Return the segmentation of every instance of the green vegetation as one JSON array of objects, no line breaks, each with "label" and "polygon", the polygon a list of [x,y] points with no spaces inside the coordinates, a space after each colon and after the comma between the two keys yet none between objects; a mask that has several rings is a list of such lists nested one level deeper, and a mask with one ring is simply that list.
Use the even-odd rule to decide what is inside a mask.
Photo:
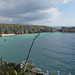
[{"label": "green vegetation", "polygon": [[33,67],[34,69],[35,67],[35,66],[30,64],[27,64],[26,68],[30,69],[31,71]]},{"label": "green vegetation", "polygon": [[17,73],[20,72],[21,68],[20,69],[20,64],[12,63],[7,63],[9,64],[5,63],[5,67],[9,67],[15,70]]},{"label": "green vegetation", "polygon": [[49,74],[51,75],[55,75],[54,72],[53,74]]},{"label": "green vegetation", "polygon": [[11,34],[9,33],[19,34],[32,33],[45,32],[56,32],[58,30],[56,29],[51,27],[45,26],[31,25],[26,25],[12,24],[0,24],[0,34]]},{"label": "green vegetation", "polygon": [[[19,74],[21,70],[20,65],[21,64],[11,63],[6,64],[8,63],[3,64],[5,65],[0,66],[0,75],[21,75]],[[26,67],[27,68],[25,72],[25,75],[30,75],[28,74],[33,75],[35,75],[33,71],[38,72],[40,73],[41,71],[35,67],[35,66],[31,64],[27,64]],[[24,75],[24,73],[21,74]],[[34,67],[34,71],[33,69]],[[40,75],[39,73],[38,75]],[[30,71],[29,72],[29,70],[30,70]]]},{"label": "green vegetation", "polygon": [[33,65],[31,64],[27,64],[26,68],[32,70],[34,69],[35,72],[42,72],[40,70]]},{"label": "green vegetation", "polygon": [[13,70],[15,69],[10,68],[12,67],[0,66],[0,75],[16,75],[15,71]]}]

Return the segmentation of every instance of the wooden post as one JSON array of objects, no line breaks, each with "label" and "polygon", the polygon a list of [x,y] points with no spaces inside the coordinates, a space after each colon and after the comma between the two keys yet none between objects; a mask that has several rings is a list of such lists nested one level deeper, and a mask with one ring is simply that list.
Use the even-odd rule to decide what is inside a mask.
[{"label": "wooden post", "polygon": [[60,75],[60,71],[58,69],[57,75]]},{"label": "wooden post", "polygon": [[20,64],[22,64],[22,59],[20,59]]},{"label": "wooden post", "polygon": [[0,59],[0,65],[1,67],[3,63],[1,62],[3,62],[1,57]]},{"label": "wooden post", "polygon": [[47,74],[48,75],[49,71],[48,73],[48,69],[47,72],[46,70]]},{"label": "wooden post", "polygon": [[28,63],[30,64],[30,59]]},{"label": "wooden post", "polygon": [[31,59],[31,64],[34,65],[34,61],[35,60]]},{"label": "wooden post", "polygon": [[0,37],[2,37],[2,34],[0,34]]},{"label": "wooden post", "polygon": [[68,74],[71,75],[71,73]]}]

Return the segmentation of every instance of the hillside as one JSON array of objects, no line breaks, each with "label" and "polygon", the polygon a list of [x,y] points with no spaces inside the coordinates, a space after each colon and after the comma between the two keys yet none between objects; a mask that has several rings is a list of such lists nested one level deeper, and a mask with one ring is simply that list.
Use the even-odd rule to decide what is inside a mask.
[{"label": "hillside", "polygon": [[60,31],[61,32],[75,32],[75,27],[62,27]]},{"label": "hillside", "polygon": [[0,24],[0,34],[14,34],[12,33],[17,34],[23,34],[32,33],[45,32],[57,32],[57,29],[51,27],[45,26],[31,25],[26,25],[12,24]]}]

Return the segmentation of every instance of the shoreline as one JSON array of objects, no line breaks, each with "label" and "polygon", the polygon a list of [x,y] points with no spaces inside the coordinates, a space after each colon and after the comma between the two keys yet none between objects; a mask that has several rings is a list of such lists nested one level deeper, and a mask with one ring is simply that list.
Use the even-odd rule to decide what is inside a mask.
[{"label": "shoreline", "polygon": [[9,36],[14,35],[16,34],[1,34],[3,38],[3,36]]}]

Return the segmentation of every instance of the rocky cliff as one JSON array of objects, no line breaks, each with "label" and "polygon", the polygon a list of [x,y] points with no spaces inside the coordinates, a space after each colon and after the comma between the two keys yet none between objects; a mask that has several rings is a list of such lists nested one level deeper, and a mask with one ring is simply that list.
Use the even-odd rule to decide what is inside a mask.
[{"label": "rocky cliff", "polygon": [[58,30],[54,28],[46,26],[42,26],[34,25],[25,25],[11,24],[0,24],[0,33],[3,34],[14,34],[12,33],[17,34],[23,34],[32,33],[45,32],[57,32]]},{"label": "rocky cliff", "polygon": [[69,28],[65,27],[62,27],[60,31],[61,32],[75,32],[75,27],[67,27]]}]

